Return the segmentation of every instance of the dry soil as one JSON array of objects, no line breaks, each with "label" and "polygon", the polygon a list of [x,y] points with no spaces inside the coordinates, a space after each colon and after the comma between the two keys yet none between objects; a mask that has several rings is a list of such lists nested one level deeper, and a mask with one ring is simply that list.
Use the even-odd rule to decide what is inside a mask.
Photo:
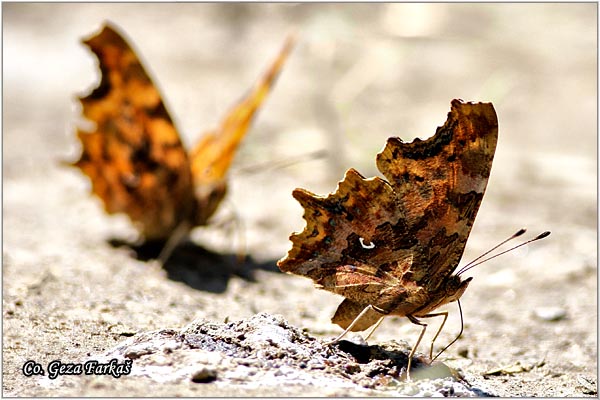
[{"label": "dry soil", "polygon": [[[528,396],[596,396],[597,387],[597,4],[45,4],[3,3],[3,395],[8,396],[288,396],[350,396],[422,394]],[[366,176],[377,175],[374,158],[389,136],[429,138],[444,121],[452,99],[493,102],[499,118],[499,142],[491,178],[463,259],[468,261],[525,225],[531,235],[550,229],[550,238],[472,269],[473,281],[462,299],[465,327],[462,338],[442,356],[445,378],[427,388],[404,383],[395,378],[420,330],[404,319],[388,318],[370,340],[368,346],[330,348],[321,344],[341,331],[329,321],[341,298],[313,288],[309,279],[281,274],[275,264],[290,248],[289,233],[303,229],[302,210],[290,194],[298,186],[323,195],[332,192],[346,169],[353,166]],[[255,80],[292,29],[300,33],[298,43],[275,88],[249,133],[232,168],[230,194],[212,226],[194,231],[191,242],[179,249],[165,268],[121,243],[137,236],[125,216],[106,216],[98,199],[89,196],[87,178],[61,165],[59,160],[76,158],[80,150],[73,133],[80,114],[74,97],[91,89],[99,79],[95,59],[78,41],[98,30],[103,20],[111,20],[127,33],[160,87],[186,146],[191,146]],[[94,376],[24,376],[23,365],[31,359],[45,368],[55,359],[67,364],[124,357],[134,360],[132,373],[119,378]],[[458,311],[451,305],[451,316],[436,345],[449,343],[460,329]],[[324,148],[329,156],[280,168],[281,162]],[[249,260],[237,264],[235,255],[245,247]],[[424,354],[434,328],[418,350]],[[299,349],[313,349],[312,358]],[[176,379],[164,378],[167,369]]]}]

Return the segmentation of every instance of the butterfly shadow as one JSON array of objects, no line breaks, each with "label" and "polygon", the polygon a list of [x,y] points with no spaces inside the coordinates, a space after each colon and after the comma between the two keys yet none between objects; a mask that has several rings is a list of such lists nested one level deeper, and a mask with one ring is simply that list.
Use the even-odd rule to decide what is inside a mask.
[{"label": "butterfly shadow", "polygon": [[[350,355],[356,360],[356,362],[363,365],[362,369],[367,371],[370,376],[380,375],[392,377],[399,380],[404,380],[408,363],[408,355],[410,351],[408,344],[403,344],[393,341],[376,345],[359,344],[346,340],[342,340],[336,344],[340,351]],[[449,367],[441,361],[435,361],[431,364],[427,357],[419,356],[414,356],[411,369],[411,380],[433,379],[444,378],[452,378],[462,380],[457,371]]]},{"label": "butterfly shadow", "polygon": [[[220,254],[204,248],[190,241],[185,241],[177,246],[163,265],[169,279],[183,283],[195,289],[215,293],[222,293],[226,291],[228,283],[231,277],[236,276],[251,282],[255,282],[254,271],[259,270],[280,273],[275,260],[260,262],[253,260],[251,256],[246,256],[241,261],[238,254]],[[132,250],[136,259],[144,262],[157,259],[165,243],[149,242],[141,244],[136,244],[117,239],[112,239],[108,242],[114,247],[125,247]]]}]

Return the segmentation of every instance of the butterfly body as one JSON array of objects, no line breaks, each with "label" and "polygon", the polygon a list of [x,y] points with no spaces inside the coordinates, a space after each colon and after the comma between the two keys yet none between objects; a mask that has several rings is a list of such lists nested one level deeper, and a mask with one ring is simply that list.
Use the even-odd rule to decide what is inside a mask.
[{"label": "butterfly body", "polygon": [[244,137],[256,112],[272,86],[290,51],[294,41],[289,39],[274,62],[253,88],[230,110],[217,128],[206,133],[190,153],[186,151],[159,92],[132,48],[115,28],[107,23],[101,32],[83,41],[98,58],[101,74],[101,83],[89,95],[80,99],[84,116],[97,125],[93,131],[78,130],[78,135],[83,147],[80,159],[73,163],[91,179],[93,193],[102,200],[107,213],[126,213],[135,224],[146,241],[167,241],[181,226],[186,230],[207,224],[226,194],[227,188],[227,173],[240,142]]}]

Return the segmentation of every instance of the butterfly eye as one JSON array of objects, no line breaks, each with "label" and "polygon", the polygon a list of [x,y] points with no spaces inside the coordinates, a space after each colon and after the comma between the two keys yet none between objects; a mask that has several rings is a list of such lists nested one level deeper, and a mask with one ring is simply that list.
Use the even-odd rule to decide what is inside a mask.
[{"label": "butterfly eye", "polygon": [[364,240],[361,236],[359,239],[359,241],[360,243],[363,248],[367,249],[371,249],[375,248],[375,244],[373,242],[366,244],[365,244]]}]

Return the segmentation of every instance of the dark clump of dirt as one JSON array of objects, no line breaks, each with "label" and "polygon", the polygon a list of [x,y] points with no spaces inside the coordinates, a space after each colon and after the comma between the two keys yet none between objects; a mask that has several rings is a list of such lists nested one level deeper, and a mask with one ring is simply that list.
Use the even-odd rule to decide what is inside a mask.
[{"label": "dark clump of dirt", "polygon": [[382,394],[475,396],[490,395],[484,389],[472,387],[450,368],[439,362],[430,366],[422,360],[415,359],[412,381],[404,381],[409,350],[408,345],[392,341],[383,345],[371,346],[345,341],[330,345],[289,324],[282,316],[260,313],[248,319],[225,323],[218,323],[200,318],[179,330],[168,329],[141,333],[130,338],[108,351],[92,358],[96,360],[133,360],[131,376],[144,376],[158,382],[175,382],[187,380],[196,383],[207,383],[248,386],[278,386],[299,384],[312,385],[334,391],[338,389],[374,390]]}]

